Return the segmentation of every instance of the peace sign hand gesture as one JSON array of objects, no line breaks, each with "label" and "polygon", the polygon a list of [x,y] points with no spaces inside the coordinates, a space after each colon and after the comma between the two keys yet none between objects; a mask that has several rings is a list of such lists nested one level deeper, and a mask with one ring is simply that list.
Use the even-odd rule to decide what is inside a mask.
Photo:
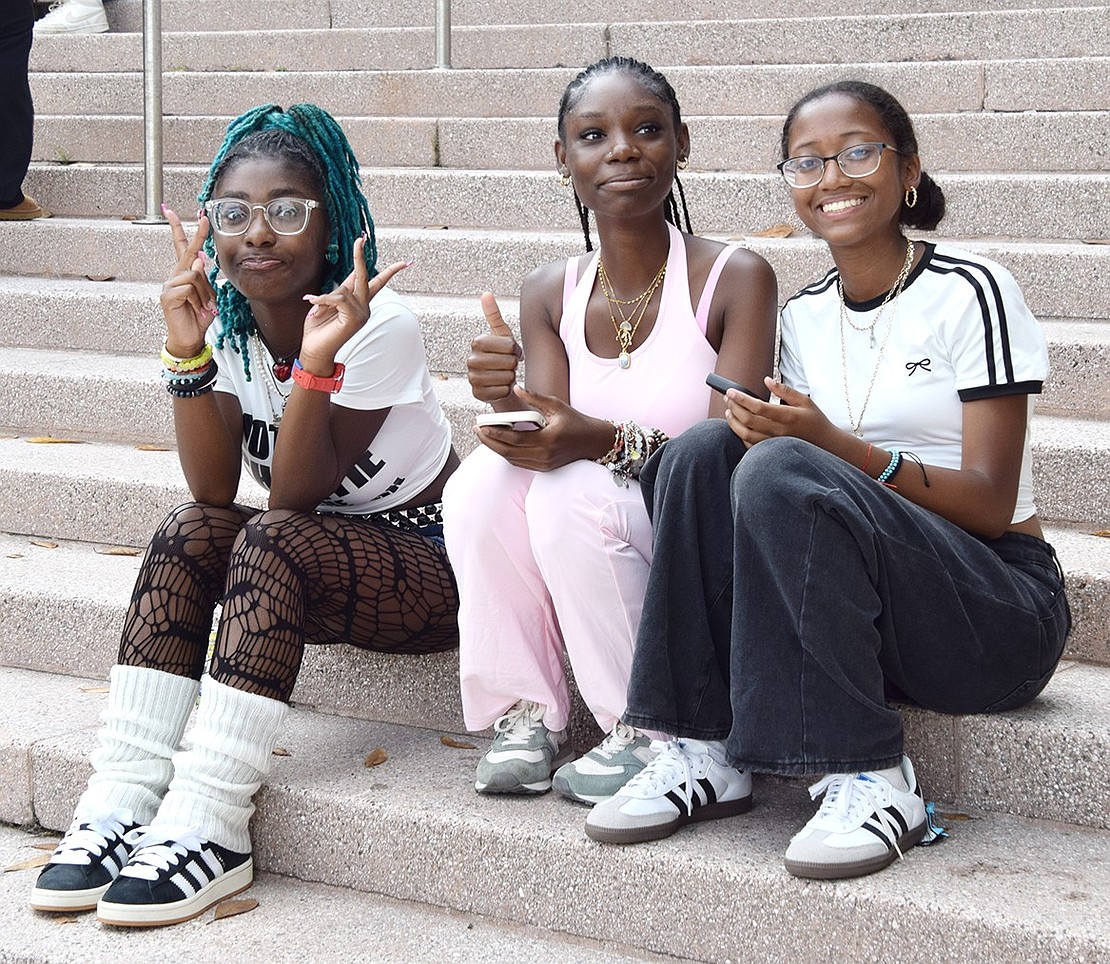
[{"label": "peace sign hand gesture", "polygon": [[199,219],[196,234],[189,240],[178,214],[166,207],[165,214],[170,225],[174,249],[177,259],[173,273],[163,286],[160,300],[167,328],[166,350],[171,354],[183,358],[193,357],[203,349],[206,331],[216,313],[216,296],[205,272],[206,262],[202,249],[210,228],[208,218],[202,214]]},{"label": "peace sign hand gesture", "polygon": [[305,319],[299,358],[302,365],[309,373],[329,375],[334,367],[335,354],[368,320],[370,312],[370,301],[398,272],[410,266],[412,262],[396,262],[381,270],[373,279],[369,278],[364,255],[365,239],[360,237],[353,243],[354,269],[341,285],[328,294],[318,295],[306,294],[303,299],[313,304]]}]

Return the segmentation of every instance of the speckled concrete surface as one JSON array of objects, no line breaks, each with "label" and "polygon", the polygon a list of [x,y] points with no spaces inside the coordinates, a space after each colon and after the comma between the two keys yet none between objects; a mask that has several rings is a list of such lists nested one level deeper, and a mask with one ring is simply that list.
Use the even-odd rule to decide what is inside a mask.
[{"label": "speckled concrete surface", "polygon": [[[268,786],[259,794],[254,825],[255,857],[264,869],[304,879],[561,930],[593,939],[614,937],[645,950],[710,960],[792,960],[814,945],[850,947],[860,958],[899,961],[1097,960],[1110,953],[1110,832],[941,807],[952,838],[930,849],[916,848],[885,873],[861,880],[825,885],[793,879],[781,867],[781,855],[790,835],[812,811],[803,782],[757,779],[753,811],[742,817],[696,825],[655,844],[623,848],[594,845],[581,832],[585,809],[555,798],[484,798],[472,792],[472,769],[479,751],[446,747],[437,732],[295,712],[280,742],[290,755],[276,758]],[[47,823],[65,822],[83,776],[80,760],[90,744],[86,738],[58,737],[35,748],[36,772],[52,775],[35,806]],[[390,756],[379,768],[365,769],[362,758],[377,746]],[[675,912],[694,905],[698,914]]]},{"label": "speckled concrete surface", "polygon": [[[481,964],[519,960],[573,964],[615,964],[664,959],[641,951],[559,933],[539,927],[508,924],[494,919],[260,873],[246,895],[259,903],[248,913],[216,920],[212,910],[192,921],[170,928],[146,929],[107,928],[96,923],[94,914],[57,915],[33,912],[26,903],[37,869],[0,874],[0,964],[115,964],[120,961],[191,961],[197,964],[227,964],[231,962],[392,962],[396,964],[450,962]],[[43,853],[34,846],[52,838],[0,825],[0,866],[11,866]]]}]

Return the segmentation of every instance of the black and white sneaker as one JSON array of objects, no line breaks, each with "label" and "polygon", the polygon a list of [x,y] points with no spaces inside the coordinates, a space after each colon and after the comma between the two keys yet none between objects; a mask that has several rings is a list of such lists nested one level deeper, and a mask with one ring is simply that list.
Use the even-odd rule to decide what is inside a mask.
[{"label": "black and white sneaker", "polygon": [[191,919],[203,913],[213,905],[248,888],[253,881],[253,863],[250,853],[236,853],[206,840],[195,831],[178,828],[144,828],[126,865],[96,906],[99,923],[117,926],[142,927],[167,925]]},{"label": "black and white sneaker", "polygon": [[76,817],[38,877],[30,898],[30,906],[35,910],[67,912],[93,909],[126,864],[132,848],[128,841],[128,834],[136,828],[132,812],[127,809],[118,809],[106,813]]}]

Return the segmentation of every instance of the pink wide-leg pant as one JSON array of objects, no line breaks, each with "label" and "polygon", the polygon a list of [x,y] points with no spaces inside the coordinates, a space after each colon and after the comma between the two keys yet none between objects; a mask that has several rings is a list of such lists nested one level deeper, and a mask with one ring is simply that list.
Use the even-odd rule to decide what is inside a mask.
[{"label": "pink wide-leg pant", "polygon": [[469,455],[444,488],[443,508],[447,549],[459,587],[460,677],[465,724],[472,730],[485,729],[521,698],[546,706],[545,725],[561,731],[568,723],[569,699],[564,660],[564,646],[580,693],[602,729],[608,733],[624,711],[631,662],[651,557],[651,527],[637,482],[619,487],[608,469],[590,461],[578,461],[547,473],[518,469],[484,446]]}]

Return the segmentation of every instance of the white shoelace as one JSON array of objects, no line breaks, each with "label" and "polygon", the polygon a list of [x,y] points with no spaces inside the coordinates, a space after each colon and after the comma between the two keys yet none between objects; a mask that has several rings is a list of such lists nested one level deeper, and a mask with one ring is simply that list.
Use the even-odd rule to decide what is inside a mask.
[{"label": "white shoelace", "polygon": [[128,809],[121,808],[87,819],[76,817],[50,859],[51,864],[89,865],[94,854],[99,857],[106,849],[111,838],[116,837],[123,837],[125,828],[134,821],[133,813]]},{"label": "white shoelace", "polygon": [[528,743],[537,727],[542,724],[543,706],[523,699],[506,714],[498,719],[494,725],[495,732],[502,735],[502,744],[515,745]]},{"label": "white shoelace", "polygon": [[883,801],[877,793],[879,782],[869,775],[857,773],[829,774],[809,788],[811,798],[815,800],[824,792],[824,798],[815,818],[836,822],[844,832],[860,828],[872,815],[887,832],[899,857],[905,859],[897,840],[902,829],[886,810],[887,802]]},{"label": "white shoelace", "polygon": [[639,731],[635,728],[618,720],[613,729],[596,748],[595,753],[608,759],[616,755],[635,741],[639,735]]},{"label": "white shoelace", "polygon": [[121,875],[154,881],[158,875],[177,863],[191,851],[199,851],[208,841],[196,828],[174,827],[153,828],[141,826],[127,835],[128,842],[133,844],[135,848]]},{"label": "white shoelace", "polygon": [[657,756],[629,781],[620,792],[620,795],[648,799],[672,789],[682,795],[688,814],[691,810],[694,791],[694,778],[691,766],[691,754],[680,740],[673,739],[664,741],[656,740],[651,742],[651,749],[657,752]]}]

